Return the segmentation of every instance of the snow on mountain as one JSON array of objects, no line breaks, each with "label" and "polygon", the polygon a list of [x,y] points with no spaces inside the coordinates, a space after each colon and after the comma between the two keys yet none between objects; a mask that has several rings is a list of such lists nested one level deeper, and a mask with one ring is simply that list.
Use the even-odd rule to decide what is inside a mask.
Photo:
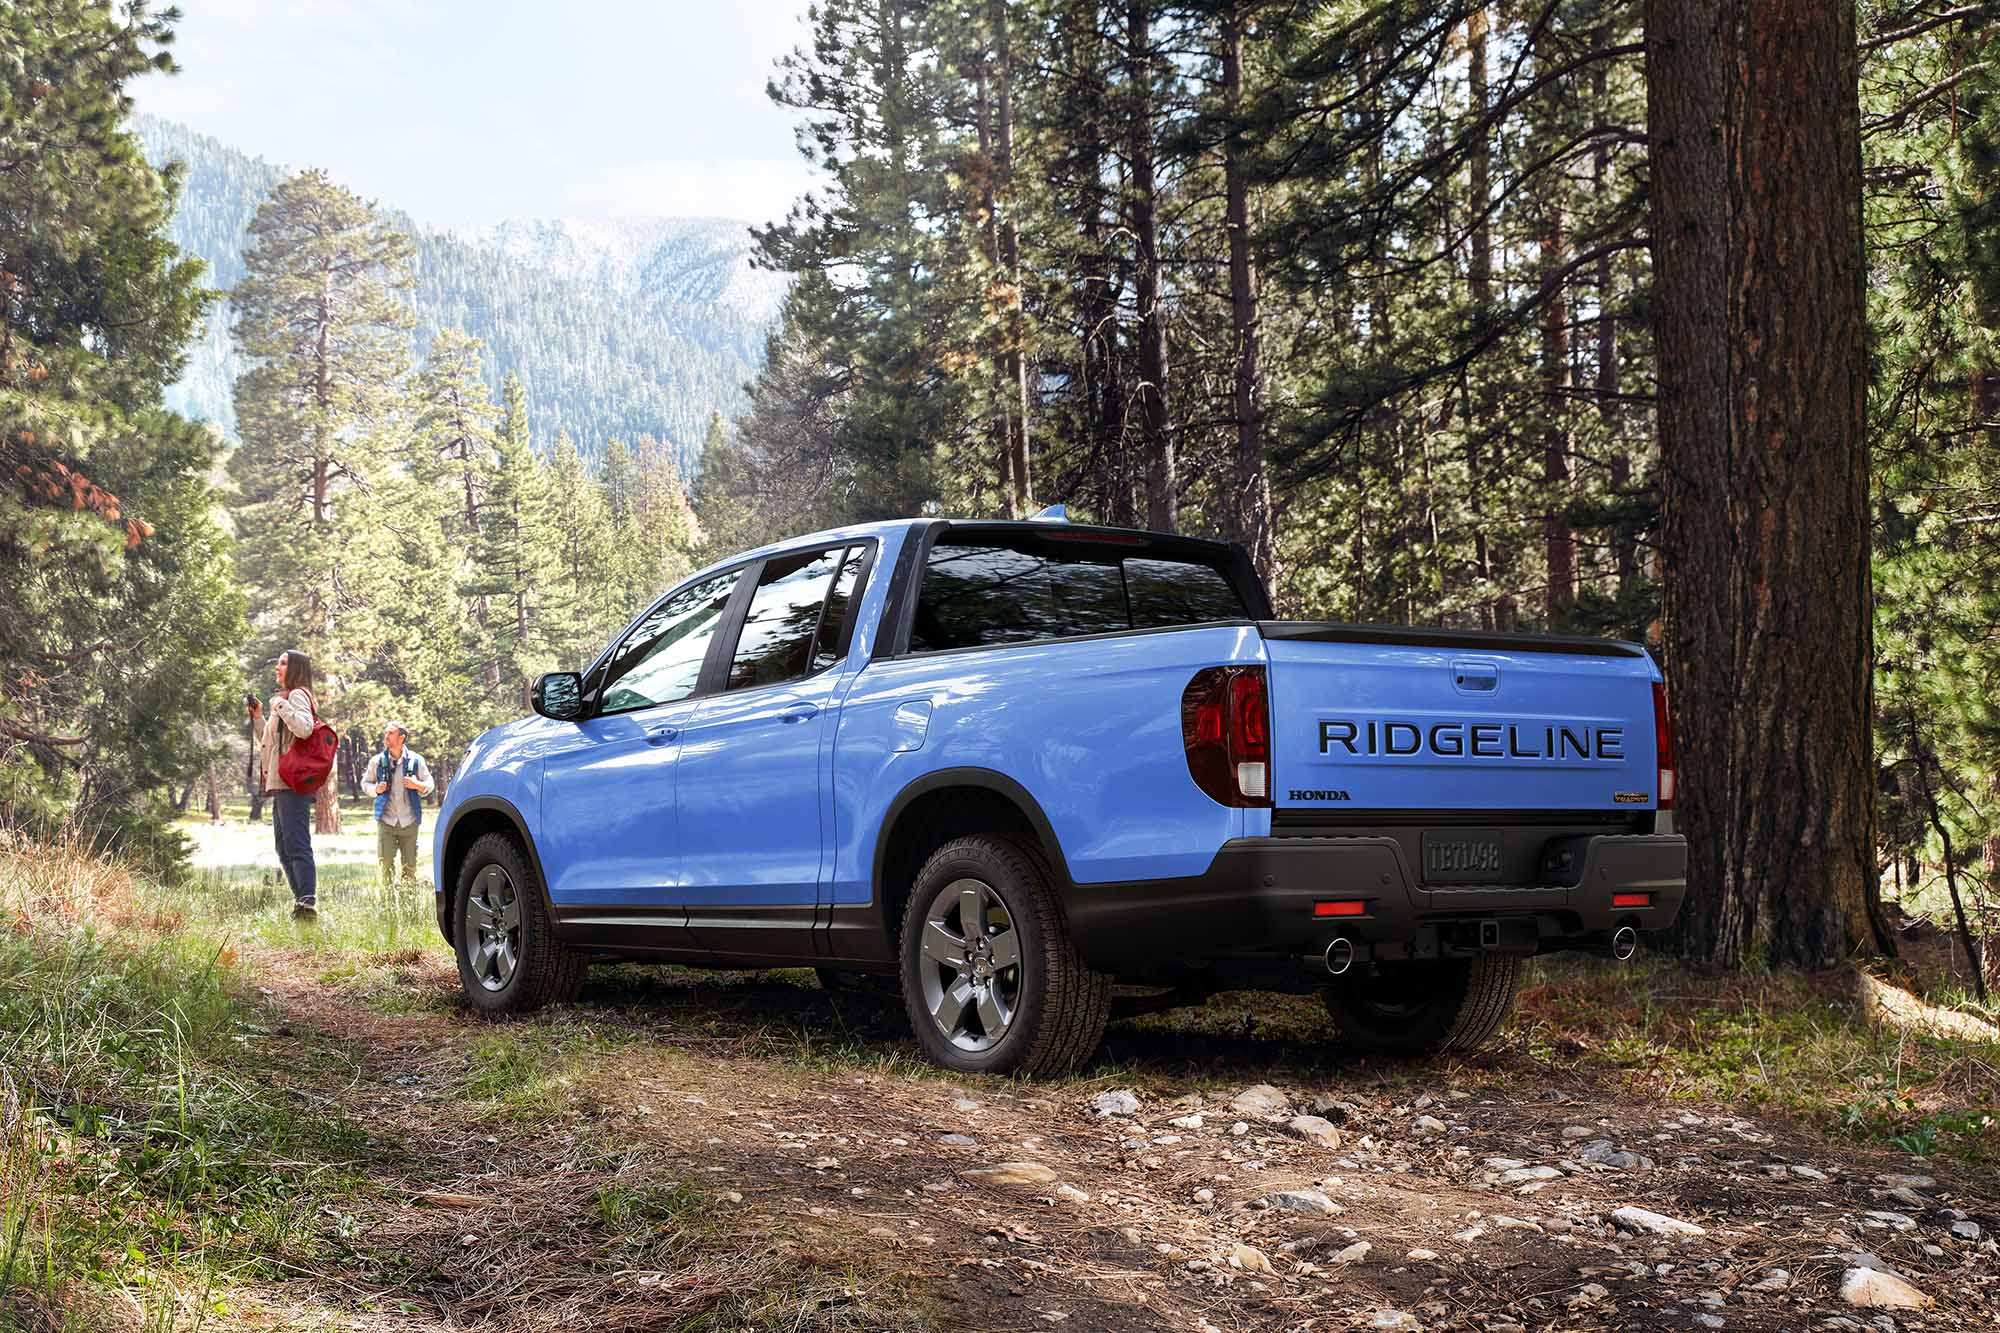
[{"label": "snow on mountain", "polygon": [[788,285],[785,276],[752,267],[753,246],[746,223],[722,218],[643,217],[518,219],[458,232],[460,239],[555,274],[595,284],[641,302],[723,307],[758,325],[774,321]]}]

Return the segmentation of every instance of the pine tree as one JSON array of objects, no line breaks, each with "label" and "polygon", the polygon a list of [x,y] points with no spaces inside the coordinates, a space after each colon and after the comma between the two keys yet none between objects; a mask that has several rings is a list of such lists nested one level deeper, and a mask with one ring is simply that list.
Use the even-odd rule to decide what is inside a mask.
[{"label": "pine tree", "polygon": [[570,612],[556,635],[554,649],[559,663],[578,667],[591,658],[617,628],[640,608],[622,604],[604,573],[617,563],[609,506],[601,483],[586,465],[568,433],[560,433],[544,465],[561,600]]},{"label": "pine tree", "polygon": [[504,708],[524,706],[529,683],[553,663],[566,613],[545,478],[530,443],[526,394],[518,379],[510,374],[503,386],[501,419],[496,438],[496,463],[480,529],[472,545],[471,563],[461,594],[481,606],[481,618],[474,624],[474,660],[494,703]]},{"label": "pine tree", "polygon": [[130,79],[174,67],[166,52],[173,15],[54,0],[22,0],[0,11],[0,351],[0,684],[0,820],[34,822],[62,819],[135,853],[170,862],[179,850],[162,788],[208,762],[199,724],[224,720],[233,707],[231,656],[241,633],[241,599],[226,583],[229,544],[212,519],[214,437],[161,409],[162,396],[212,295],[200,289],[201,265],[178,255],[166,235],[178,178],[149,169],[125,126]]},{"label": "pine tree", "polygon": [[378,483],[401,426],[411,317],[396,293],[406,283],[411,244],[364,202],[317,171],[305,171],[278,185],[251,223],[244,277],[232,291],[238,348],[255,363],[236,383],[235,403],[242,444],[229,463],[238,491],[238,574],[251,599],[256,656],[298,647],[323,662],[330,680],[358,671],[362,646],[350,621],[357,609],[354,562],[363,555],[356,502]]},{"label": "pine tree", "polygon": [[488,488],[493,464],[495,411],[481,373],[482,343],[458,330],[445,330],[433,341],[415,386],[415,417],[410,464],[411,475],[424,484],[450,490],[457,499],[454,529],[467,539],[478,532],[480,510]]}]

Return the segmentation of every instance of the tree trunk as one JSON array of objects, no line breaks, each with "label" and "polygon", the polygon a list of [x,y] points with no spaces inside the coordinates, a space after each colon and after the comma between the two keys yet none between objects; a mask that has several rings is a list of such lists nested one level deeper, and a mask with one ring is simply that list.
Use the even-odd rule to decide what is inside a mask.
[{"label": "tree trunk", "polygon": [[[1493,588],[1494,570],[1485,513],[1487,463],[1481,440],[1492,430],[1494,404],[1477,367],[1469,369],[1466,396],[1467,430],[1465,448],[1473,527],[1474,573],[1483,588],[1478,608],[1483,629],[1497,627]],[[1491,138],[1483,133],[1474,135],[1469,164],[1470,251],[1468,289],[1476,320],[1482,325],[1492,316],[1493,235],[1491,221]],[[1474,10],[1467,20],[1469,114],[1476,119],[1485,116],[1488,102],[1488,16],[1484,7]]]},{"label": "tree trunk", "polygon": [[999,261],[1006,292],[1003,314],[1003,390],[1009,398],[1007,444],[1011,492],[1007,497],[1008,513],[1023,518],[1030,512],[1032,493],[1027,417],[1029,400],[1027,376],[1025,313],[1023,308],[1017,204],[1012,176],[1014,115],[1012,98],[1013,64],[1006,0],[989,0],[989,15],[994,31],[997,78],[997,168],[1000,206]]},{"label": "tree trunk", "polygon": [[[1544,488],[1542,521],[1547,579],[1544,611],[1545,623],[1554,629],[1576,598],[1576,541],[1564,511],[1571,481],[1569,424],[1571,375],[1570,360],[1569,307],[1566,288],[1558,284],[1542,312],[1541,345],[1544,412],[1542,474]],[[1552,272],[1563,264],[1566,246],[1560,199],[1551,201],[1540,246],[1545,267]]]},{"label": "tree trunk", "polygon": [[1177,469],[1168,416],[1168,352],[1162,300],[1156,201],[1153,82],[1155,77],[1150,0],[1130,0],[1127,7],[1128,133],[1130,165],[1130,222],[1135,241],[1139,365],[1137,391],[1144,454],[1148,528],[1163,532],[1177,531]]},{"label": "tree trunk", "polygon": [[1688,954],[1734,966],[1757,961],[1825,967],[1858,950],[1894,945],[1870,911],[1876,887],[1869,552],[1859,122],[1855,8],[1808,0],[1647,0],[1645,11],[1662,455],[1666,665],[1679,744],[1679,822],[1689,839],[1689,896],[1678,934]]},{"label": "tree trunk", "polygon": [[[1274,598],[1277,594],[1278,567],[1268,478],[1263,457],[1261,339],[1257,269],[1251,253],[1249,190],[1241,140],[1232,125],[1222,144],[1228,238],[1232,331],[1235,341],[1233,405],[1235,421],[1233,538],[1245,547]],[[1226,112],[1233,117],[1241,112],[1244,93],[1244,26],[1240,6],[1232,5],[1222,16],[1222,58]]]},{"label": "tree trunk", "polygon": [[315,832],[323,834],[339,834],[341,830],[341,820],[337,790],[334,784],[329,782],[322,785],[315,797]]},{"label": "tree trunk", "polygon": [[[999,264],[999,204],[996,196],[991,125],[992,115],[987,53],[983,50],[977,55],[975,85],[975,114],[978,149],[979,206],[984,219],[980,238],[987,266],[997,271]],[[1003,335],[989,333],[992,343],[993,400],[995,412],[988,429],[998,479],[1000,512],[1007,517],[1018,517],[1011,505],[1014,491],[1011,411],[1007,389],[1006,356]]]}]

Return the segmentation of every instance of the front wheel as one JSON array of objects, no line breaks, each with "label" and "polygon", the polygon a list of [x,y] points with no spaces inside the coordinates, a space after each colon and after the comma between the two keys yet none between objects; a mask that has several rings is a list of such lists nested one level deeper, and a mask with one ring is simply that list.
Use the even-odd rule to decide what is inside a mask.
[{"label": "front wheel", "polygon": [[1389,964],[1350,975],[1323,990],[1323,1000],[1344,1042],[1359,1052],[1393,1056],[1415,1056],[1446,1052],[1471,1053],[1490,1041],[1510,1013],[1523,969],[1523,960],[1513,955],[1487,954],[1475,958]]},{"label": "front wheel", "polygon": [[1088,968],[1073,945],[1041,851],[1024,839],[1003,835],[976,835],[952,841],[932,855],[918,876],[904,917],[901,939],[901,978],[906,1007],[920,1045],[933,1062],[962,1072],[1060,1074],[1083,1062],[1095,1051],[1109,1017],[1111,978]]},{"label": "front wheel", "polygon": [[491,833],[477,839],[460,865],[456,888],[456,952],[462,987],[473,1008],[490,1013],[526,1012],[550,1003],[573,999],[581,989],[588,962],[581,955],[558,942],[537,875],[519,843],[507,834]]}]

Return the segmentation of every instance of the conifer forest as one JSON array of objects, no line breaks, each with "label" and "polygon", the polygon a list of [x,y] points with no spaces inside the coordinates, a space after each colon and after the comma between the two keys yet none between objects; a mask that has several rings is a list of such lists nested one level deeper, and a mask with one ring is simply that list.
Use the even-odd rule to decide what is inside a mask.
[{"label": "conifer forest", "polygon": [[780,305],[704,332],[686,294],[613,318],[558,281],[500,301],[480,264],[319,168],[269,174],[233,208],[194,220],[235,253],[198,259],[174,239],[190,170],[216,145],[133,117],[128,86],[174,68],[173,11],[78,0],[13,0],[0,21],[0,821],[23,828],[63,823],[170,866],[175,810],[243,789],[244,701],[286,647],[313,655],[328,711],[365,734],[401,718],[443,776],[481,729],[520,714],[536,673],[585,663],[657,594],[707,561],[812,528],[912,514],[1022,517],[1059,502],[1078,520],[1226,538],[1247,547],[1285,617],[1613,635],[1647,643],[1664,662],[1682,754],[1694,894],[1678,947],[1719,963],[1824,963],[1896,948],[1883,902],[1941,892],[1967,932],[2000,942],[2000,5],[1929,0],[1770,5],[1701,0],[817,0],[804,30],[774,40],[769,87],[821,182],[785,215],[735,237]]}]

